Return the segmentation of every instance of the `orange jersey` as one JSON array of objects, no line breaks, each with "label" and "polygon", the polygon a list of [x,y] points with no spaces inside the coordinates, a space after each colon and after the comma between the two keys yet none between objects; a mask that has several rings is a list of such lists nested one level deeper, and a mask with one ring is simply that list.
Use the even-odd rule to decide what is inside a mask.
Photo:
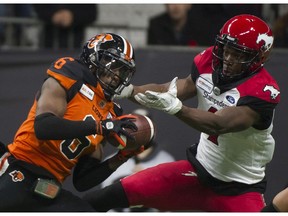
[{"label": "orange jersey", "polygon": [[[41,140],[37,139],[34,130],[34,122],[37,104],[37,98],[36,98],[27,118],[20,127],[15,135],[13,143],[8,145],[9,152],[18,159],[31,163],[46,169],[51,173],[61,182],[69,175],[71,174],[71,170],[75,165],[81,155],[89,154],[95,151],[99,143],[103,140],[103,136],[99,135],[92,135],[66,140]],[[69,58],[62,58],[57,61],[47,70],[48,76],[55,78],[67,92],[67,108],[63,118],[69,120],[83,121],[87,118],[91,118],[98,120],[114,117],[116,115],[114,111],[114,103],[106,100],[101,86],[97,83],[96,78],[88,69],[86,66],[74,59]]]}]

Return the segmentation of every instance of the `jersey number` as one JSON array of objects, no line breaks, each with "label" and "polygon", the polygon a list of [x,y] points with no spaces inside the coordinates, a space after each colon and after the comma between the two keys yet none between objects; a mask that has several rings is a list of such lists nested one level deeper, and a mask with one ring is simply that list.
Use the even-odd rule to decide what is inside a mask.
[{"label": "jersey number", "polygon": [[[90,146],[91,141],[90,140],[88,137],[81,137],[83,138],[72,139],[68,139],[63,141],[60,145],[61,151],[67,158],[71,160],[76,158],[79,154],[80,155],[83,150],[89,146]],[[88,118],[92,118],[94,121],[94,118],[93,117],[89,115],[90,116],[86,116],[84,120]]]},{"label": "jersey number", "polygon": [[[209,140],[215,144],[218,145],[218,135],[211,135],[208,137],[208,141]],[[217,109],[213,107],[210,107],[208,111],[214,113],[218,110]]]},{"label": "jersey number", "polygon": [[54,67],[59,70],[60,69],[62,68],[65,63],[66,65],[67,60],[72,61],[74,61],[74,59],[70,57],[63,57],[65,58],[61,58],[55,62]]}]

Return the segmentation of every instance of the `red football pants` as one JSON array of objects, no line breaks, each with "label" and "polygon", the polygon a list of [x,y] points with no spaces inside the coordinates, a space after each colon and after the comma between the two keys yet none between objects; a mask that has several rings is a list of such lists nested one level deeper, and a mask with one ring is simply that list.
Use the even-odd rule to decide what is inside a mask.
[{"label": "red football pants", "polygon": [[135,174],[122,179],[121,183],[126,193],[130,206],[142,205],[146,207],[156,208],[162,211],[194,211],[217,212],[259,212],[265,206],[263,195],[256,192],[250,192],[235,196],[225,196],[214,193],[211,189],[200,184],[194,168],[187,160],[175,161],[177,162],[166,163],[141,171]]}]

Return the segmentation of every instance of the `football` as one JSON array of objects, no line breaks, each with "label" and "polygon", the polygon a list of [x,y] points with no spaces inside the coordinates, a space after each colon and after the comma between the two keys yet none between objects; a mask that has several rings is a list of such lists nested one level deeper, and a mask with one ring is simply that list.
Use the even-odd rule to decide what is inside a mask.
[{"label": "football", "polygon": [[119,143],[117,141],[114,137],[110,137],[108,138],[108,142],[114,146],[118,147],[121,149],[130,150],[134,150],[138,149],[141,145],[147,145],[152,139],[155,135],[155,129],[154,124],[150,118],[144,115],[134,114],[132,115],[136,117],[137,118],[131,120],[136,125],[138,129],[137,131],[133,131],[132,129],[126,128],[125,129],[135,140],[130,139],[126,137],[127,136],[121,134],[120,136],[124,141],[127,145],[123,148],[119,147]]}]

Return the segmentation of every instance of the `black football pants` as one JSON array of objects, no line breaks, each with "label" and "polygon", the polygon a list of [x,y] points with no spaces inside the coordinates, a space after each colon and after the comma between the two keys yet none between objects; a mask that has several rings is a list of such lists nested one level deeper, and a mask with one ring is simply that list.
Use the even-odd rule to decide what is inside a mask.
[{"label": "black football pants", "polygon": [[62,189],[58,195],[55,199],[51,199],[45,198],[33,192],[35,182],[39,176],[36,174],[12,162],[7,168],[4,169],[5,166],[7,167],[7,163],[2,166],[2,169],[0,169],[0,212],[31,212],[35,211],[46,212],[72,212],[95,211],[90,205],[78,197],[74,195],[70,192]]}]

